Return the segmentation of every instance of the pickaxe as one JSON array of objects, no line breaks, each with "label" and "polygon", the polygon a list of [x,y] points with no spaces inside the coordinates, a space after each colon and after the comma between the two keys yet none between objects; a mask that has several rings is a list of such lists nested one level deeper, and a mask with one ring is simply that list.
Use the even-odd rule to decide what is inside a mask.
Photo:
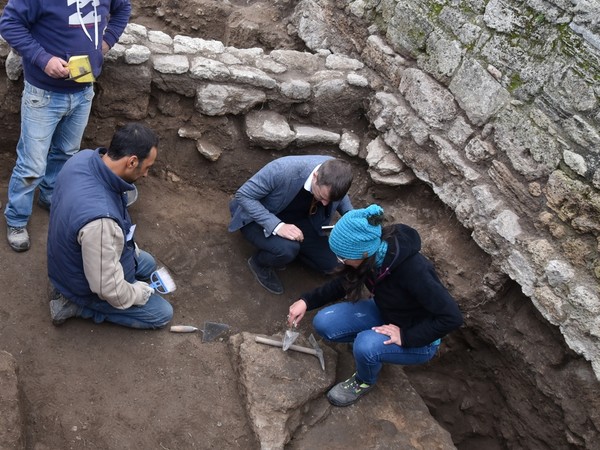
[{"label": "pickaxe", "polygon": [[[313,348],[309,348],[293,344],[288,348],[291,350],[313,355],[317,357],[320,363],[322,370],[325,370],[325,366],[323,352],[320,348],[316,340],[312,334],[309,336],[309,341]],[[266,338],[261,336],[255,336],[255,342],[273,346],[278,347],[282,347],[283,345],[282,341],[273,339]]]}]

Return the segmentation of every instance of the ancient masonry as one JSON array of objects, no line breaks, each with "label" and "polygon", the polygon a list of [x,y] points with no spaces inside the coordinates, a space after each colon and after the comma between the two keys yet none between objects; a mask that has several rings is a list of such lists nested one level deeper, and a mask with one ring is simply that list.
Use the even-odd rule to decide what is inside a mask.
[{"label": "ancient masonry", "polygon": [[[313,0],[299,2],[293,24],[313,53],[284,50],[241,49],[224,46],[221,42],[168,34],[131,23],[117,45],[108,54],[107,72],[113,66],[128,73],[129,98],[111,98],[110,89],[103,89],[96,106],[99,112],[116,111],[135,121],[147,117],[151,86],[192,99],[198,113],[207,116],[244,115],[247,138],[256,145],[279,151],[289,145],[336,144],[342,152],[365,159],[374,182],[400,186],[419,179],[429,184],[469,230],[478,245],[495,259],[499,270],[514,279],[547,320],[560,328],[569,347],[588,359],[600,380],[600,262],[599,255],[600,215],[600,103],[600,7],[594,0],[552,1],[526,8],[515,1],[346,1],[343,9]],[[348,43],[332,11],[371,24],[363,42]],[[196,140],[198,151],[210,160],[217,161],[223,149],[194,129],[181,128],[180,137]],[[2,40],[0,51],[9,78],[16,81],[22,73],[19,59]],[[371,133],[362,135],[343,126],[362,114],[371,123]],[[495,290],[487,286],[485,301],[494,300]],[[98,85],[112,82],[103,75]],[[168,103],[158,107],[168,115]]]}]

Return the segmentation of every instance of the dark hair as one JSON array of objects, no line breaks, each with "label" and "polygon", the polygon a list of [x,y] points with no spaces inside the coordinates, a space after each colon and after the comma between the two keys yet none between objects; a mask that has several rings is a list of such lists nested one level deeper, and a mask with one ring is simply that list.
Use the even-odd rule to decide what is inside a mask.
[{"label": "dark hair", "polygon": [[[346,298],[351,301],[357,301],[363,298],[362,293],[368,276],[373,274],[376,270],[376,258],[377,254],[376,253],[363,261],[361,265],[356,268],[346,265],[341,268],[339,272],[343,279],[342,283],[346,292]],[[388,226],[383,228],[382,235],[382,240],[387,240],[393,233],[394,226]],[[380,218],[380,216],[373,216],[375,217]]]},{"label": "dark hair", "polygon": [[116,130],[111,141],[107,154],[112,160],[116,160],[133,155],[137,156],[141,163],[149,154],[153,147],[158,147],[159,139],[156,133],[147,126],[141,123],[129,123]]},{"label": "dark hair", "polygon": [[337,159],[329,159],[322,164],[317,171],[317,184],[320,186],[326,186],[330,188],[330,201],[339,201],[345,196],[349,189],[353,179],[353,175],[351,167],[349,163],[345,161]]}]

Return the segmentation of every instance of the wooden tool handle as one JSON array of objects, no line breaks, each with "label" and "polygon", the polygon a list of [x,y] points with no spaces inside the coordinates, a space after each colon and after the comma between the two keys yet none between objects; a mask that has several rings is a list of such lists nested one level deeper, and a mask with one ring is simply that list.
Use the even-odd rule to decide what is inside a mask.
[{"label": "wooden tool handle", "polygon": [[172,332],[179,333],[189,333],[197,331],[198,329],[197,327],[185,325],[175,325],[170,327],[170,331]]},{"label": "wooden tool handle", "polygon": [[[259,336],[255,336],[255,341],[260,343],[277,347],[283,347],[283,343],[280,341]],[[309,348],[296,345],[292,344],[289,349],[300,352],[313,355],[317,354],[316,350]]]}]

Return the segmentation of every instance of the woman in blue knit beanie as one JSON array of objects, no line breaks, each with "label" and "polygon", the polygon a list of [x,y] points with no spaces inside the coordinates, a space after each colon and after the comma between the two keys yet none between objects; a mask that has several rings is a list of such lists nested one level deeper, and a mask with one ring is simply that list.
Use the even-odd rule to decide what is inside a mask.
[{"label": "woman in blue knit beanie", "polygon": [[[289,307],[288,324],[298,324],[307,311],[326,306],[314,316],[313,326],[322,337],[331,342],[352,342],[356,371],[352,377],[335,385],[327,394],[328,401],[336,406],[346,406],[352,404],[373,388],[384,363],[407,365],[428,362],[436,353],[442,337],[462,325],[463,319],[457,304],[439,279],[430,261],[420,253],[421,239],[416,230],[404,224],[396,224],[383,228],[384,210],[374,203],[366,208],[349,211],[341,217],[330,234],[329,245],[344,268],[336,278],[304,295]],[[369,294],[362,295],[365,285]]]}]

